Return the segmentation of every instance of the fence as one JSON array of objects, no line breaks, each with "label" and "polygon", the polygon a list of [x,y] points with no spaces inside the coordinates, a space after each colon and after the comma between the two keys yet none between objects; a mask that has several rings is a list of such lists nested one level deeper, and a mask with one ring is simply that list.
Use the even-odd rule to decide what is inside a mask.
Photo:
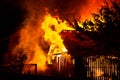
[{"label": "fence", "polygon": [[88,57],[84,57],[84,61],[86,62],[85,66],[87,70],[87,77],[88,79],[97,80],[120,80],[120,61],[119,57],[111,56],[90,56]]}]

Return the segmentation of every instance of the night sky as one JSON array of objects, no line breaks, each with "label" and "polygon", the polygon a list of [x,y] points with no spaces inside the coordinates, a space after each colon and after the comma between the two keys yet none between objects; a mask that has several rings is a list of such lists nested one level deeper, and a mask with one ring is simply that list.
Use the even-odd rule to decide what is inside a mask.
[{"label": "night sky", "polygon": [[17,31],[18,28],[19,30],[19,27],[20,23],[24,20],[23,16],[25,12],[23,10],[20,6],[20,4],[19,6],[20,2],[18,2],[15,0],[3,0],[3,1],[1,0],[0,3],[0,62],[2,65],[3,59],[3,53],[7,52],[8,50],[9,37]]}]

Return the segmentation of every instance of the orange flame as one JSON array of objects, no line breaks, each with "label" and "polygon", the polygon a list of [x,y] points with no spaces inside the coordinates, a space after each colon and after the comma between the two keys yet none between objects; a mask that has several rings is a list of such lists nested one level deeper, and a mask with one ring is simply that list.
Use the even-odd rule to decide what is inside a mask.
[{"label": "orange flame", "polygon": [[44,37],[45,41],[50,42],[50,48],[48,54],[49,58],[48,56],[48,64],[52,64],[50,60],[51,57],[52,59],[53,54],[57,54],[67,52],[67,50],[63,43],[63,41],[60,35],[58,34],[63,30],[75,30],[73,28],[69,27],[69,26],[66,21],[61,22],[63,21],[59,19],[59,17],[56,18],[51,16],[52,15],[48,14],[43,18],[45,18],[44,22],[42,24],[42,28],[44,31],[45,32]]},{"label": "orange flame", "polygon": [[38,26],[36,21],[36,25],[32,25],[31,23],[33,23],[33,20],[29,20],[25,25],[20,31],[20,35],[19,42],[15,47],[13,50],[13,54],[19,54],[21,50],[22,52],[22,54],[26,54],[27,56],[27,60],[25,60],[24,64],[37,64],[37,69],[40,71],[45,71],[47,69],[46,64],[46,59],[45,52],[42,48],[41,42],[43,42],[42,38],[43,34],[43,32],[40,28],[39,26],[38,28],[39,23]]},{"label": "orange flame", "polygon": [[63,41],[60,36],[59,33],[63,30],[74,30],[74,29],[69,27],[66,21],[63,22],[59,19],[57,19],[53,17],[49,14],[45,16],[45,19],[43,23],[42,24],[42,29],[43,29],[45,33],[44,37],[45,41],[50,41],[51,43],[52,44],[57,45],[62,51],[65,50],[65,45],[64,47]]},{"label": "orange flame", "polygon": [[74,30],[73,28],[69,27],[69,26],[66,21],[63,21],[58,18],[57,19],[53,17],[49,14],[47,14],[46,16],[45,14],[44,21],[42,22],[38,19],[34,20],[36,19],[30,17],[30,19],[27,19],[24,25],[24,27],[19,30],[19,33],[20,37],[18,41],[18,45],[17,43],[16,45],[12,51],[13,55],[19,56],[23,54],[26,54],[27,59],[24,62],[24,64],[37,64],[37,68],[38,72],[45,71],[47,70],[47,63],[46,65],[47,58],[47,54],[50,54],[51,47],[50,48],[49,52],[45,50],[48,45],[52,46],[56,46],[54,48],[54,52],[52,54],[56,53],[57,53],[61,52],[59,53],[67,52],[67,50],[64,45],[63,42],[63,41],[59,34],[62,30]]}]

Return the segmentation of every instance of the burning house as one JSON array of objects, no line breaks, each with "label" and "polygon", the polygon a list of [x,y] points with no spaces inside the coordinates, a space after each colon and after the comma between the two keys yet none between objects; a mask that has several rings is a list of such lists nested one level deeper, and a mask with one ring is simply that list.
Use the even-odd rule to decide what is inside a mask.
[{"label": "burning house", "polygon": [[[119,28],[116,28],[116,25],[120,23],[119,22],[120,20],[115,17],[115,16],[120,17],[119,13],[115,14],[111,12],[110,10],[110,16],[107,17],[108,13],[104,11],[107,10],[108,12],[109,10],[105,5],[105,10],[103,10],[103,11],[101,10],[100,14],[96,15],[94,14],[95,21],[93,18],[92,20],[84,23],[78,21],[75,18],[73,22],[70,15],[75,13],[77,14],[81,14],[81,21],[83,21],[85,16],[83,15],[90,13],[89,10],[96,11],[97,8],[101,8],[98,4],[94,3],[100,1],[94,0],[90,2],[92,3],[86,6],[90,9],[86,12],[87,9],[83,7],[82,8],[83,4],[89,4],[83,1],[78,4],[79,0],[74,1],[74,4],[73,1],[72,0],[68,1],[62,0],[57,1],[53,0],[47,1],[41,0],[37,0],[34,4],[33,0],[28,1],[26,0],[22,6],[23,9],[27,10],[27,14],[20,28],[13,34],[9,37],[8,52],[4,53],[4,58],[7,64],[0,66],[0,72],[3,73],[26,75],[35,75],[40,76],[38,75],[47,76],[60,77],[65,78],[65,77],[73,79],[90,80],[119,80],[120,78],[120,63],[119,52],[120,54],[119,48],[120,38],[118,38]],[[96,31],[98,27],[99,26],[103,26],[104,29],[104,25],[110,26],[110,28],[106,33],[104,37],[104,32],[92,32],[92,30],[87,30],[93,26]],[[111,31],[113,30],[111,27],[111,23],[115,24],[115,29],[117,29],[113,31],[113,33],[118,36],[111,38],[113,35]],[[115,46],[110,45],[112,41],[112,39],[115,44],[118,44],[118,46],[113,45]],[[63,16],[68,16],[68,19],[64,19]],[[118,12],[119,12],[120,8],[119,8],[115,6]],[[100,6],[103,4],[104,0],[102,0],[102,1]],[[74,6],[75,7],[71,7],[71,6],[73,2]],[[112,15],[114,15],[111,20],[111,14]],[[66,4],[65,6],[63,3],[64,1]],[[89,28],[87,29],[83,29],[87,27]],[[111,35],[110,36],[108,32],[110,32]],[[105,18],[106,22],[103,20]],[[110,20],[113,21],[113,22],[110,22]],[[106,13],[107,15],[104,15]],[[109,5],[109,0],[108,3]],[[80,11],[77,10],[82,10]],[[77,18],[79,17],[78,15]]]}]

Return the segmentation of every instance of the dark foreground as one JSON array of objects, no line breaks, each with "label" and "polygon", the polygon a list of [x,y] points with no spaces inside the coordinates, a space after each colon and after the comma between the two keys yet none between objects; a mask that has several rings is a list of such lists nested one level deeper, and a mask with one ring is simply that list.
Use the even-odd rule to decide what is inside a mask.
[{"label": "dark foreground", "polygon": [[[114,77],[108,78],[104,76],[104,78],[100,77],[95,78],[93,77],[88,77],[90,78],[83,76],[85,77],[78,75],[80,76],[74,77],[76,76],[72,77],[65,77],[59,76],[61,77],[57,76],[50,76],[36,75],[32,75],[24,74],[12,73],[8,73],[0,72],[0,80],[120,80],[119,77]],[[120,74],[119,73],[119,75],[120,75]]]},{"label": "dark foreground", "polygon": [[77,80],[74,78],[67,78],[63,77],[65,78],[58,77],[48,76],[34,75],[27,75],[13,74],[1,74],[0,76],[0,80]]}]

